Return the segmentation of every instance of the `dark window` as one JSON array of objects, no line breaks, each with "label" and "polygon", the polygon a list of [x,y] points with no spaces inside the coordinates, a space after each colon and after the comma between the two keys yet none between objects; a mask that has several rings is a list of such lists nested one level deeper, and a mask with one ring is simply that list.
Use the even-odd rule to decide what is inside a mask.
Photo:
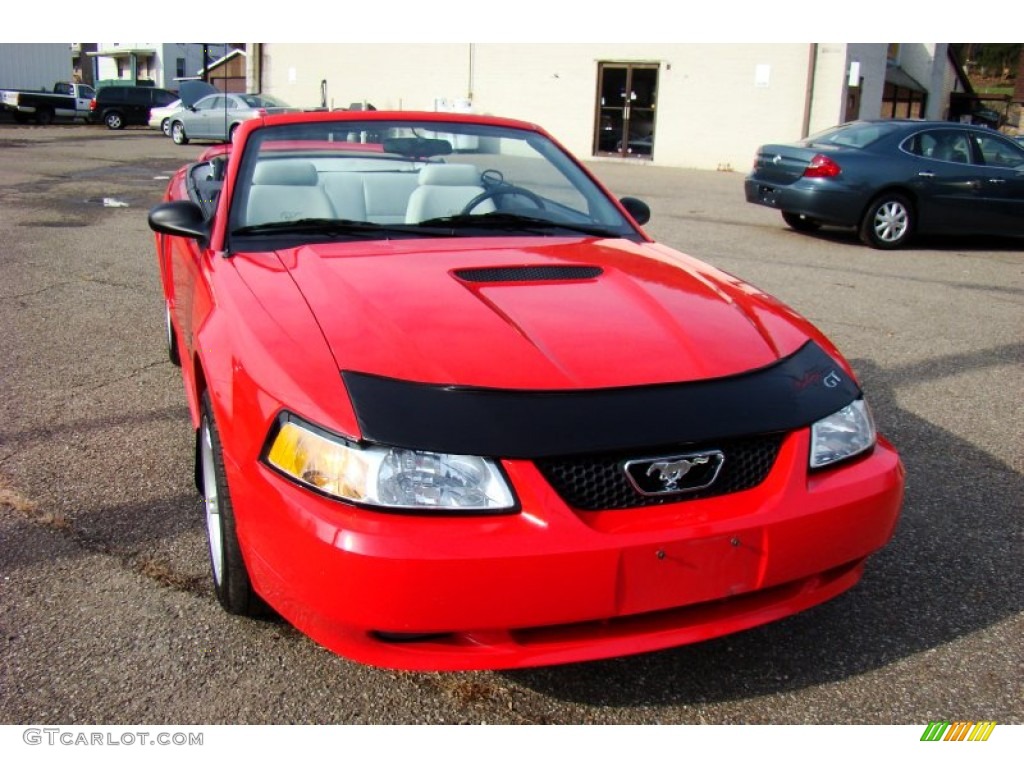
[{"label": "dark window", "polygon": [[912,154],[939,161],[966,164],[971,162],[971,148],[965,131],[953,129],[942,129],[919,132],[904,142],[903,148]]},{"label": "dark window", "polygon": [[923,117],[926,103],[926,93],[887,82],[884,87],[881,117],[904,118]]},{"label": "dark window", "polygon": [[1014,145],[1013,143],[998,136],[975,133],[974,138],[986,165],[995,167],[1012,168],[1024,165],[1024,149]]},{"label": "dark window", "polygon": [[152,98],[152,103],[156,106],[166,106],[179,98],[173,92],[158,89],[154,89],[151,94]]},{"label": "dark window", "polygon": [[176,58],[176,78],[185,78],[185,58]]}]

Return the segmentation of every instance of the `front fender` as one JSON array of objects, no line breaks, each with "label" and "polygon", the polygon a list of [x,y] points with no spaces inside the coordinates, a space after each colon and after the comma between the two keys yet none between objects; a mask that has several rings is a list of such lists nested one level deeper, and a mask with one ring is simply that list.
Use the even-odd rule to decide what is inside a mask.
[{"label": "front fender", "polygon": [[241,466],[258,460],[271,424],[282,408],[334,431],[359,440],[358,426],[337,365],[307,303],[274,253],[227,256],[212,254],[208,268],[210,300],[207,308],[193,307],[203,315],[195,318],[193,348],[195,386],[191,388],[190,401],[194,422],[198,426],[198,404],[204,389],[209,392],[226,457]]}]

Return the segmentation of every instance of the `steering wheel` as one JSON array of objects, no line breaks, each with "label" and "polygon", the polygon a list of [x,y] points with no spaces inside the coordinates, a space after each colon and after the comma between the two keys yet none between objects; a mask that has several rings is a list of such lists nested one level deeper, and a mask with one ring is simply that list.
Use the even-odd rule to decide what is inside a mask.
[{"label": "steering wheel", "polygon": [[537,194],[527,189],[506,183],[501,183],[483,191],[470,200],[463,208],[459,215],[467,215],[484,202],[491,199],[506,196],[521,196],[526,198],[539,209],[547,209],[544,200]]}]

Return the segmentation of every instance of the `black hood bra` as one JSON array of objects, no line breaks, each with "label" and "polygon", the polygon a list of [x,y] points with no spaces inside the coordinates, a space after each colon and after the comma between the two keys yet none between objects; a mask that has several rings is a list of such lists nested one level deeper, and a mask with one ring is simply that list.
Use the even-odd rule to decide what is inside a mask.
[{"label": "black hood bra", "polygon": [[862,395],[859,386],[838,363],[811,340],[793,354],[764,368],[733,376],[690,382],[585,390],[512,390],[418,383],[351,371],[341,371],[365,441],[431,452],[528,459],[656,447],[794,430],[808,425],[843,408]]}]

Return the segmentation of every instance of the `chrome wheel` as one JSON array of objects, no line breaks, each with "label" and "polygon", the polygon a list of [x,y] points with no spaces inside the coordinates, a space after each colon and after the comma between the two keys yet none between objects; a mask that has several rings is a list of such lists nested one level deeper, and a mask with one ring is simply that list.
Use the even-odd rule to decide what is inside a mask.
[{"label": "chrome wheel", "polygon": [[224,463],[222,446],[209,393],[205,392],[201,398],[201,418],[197,438],[196,458],[205,515],[214,588],[218,600],[224,609],[232,614],[253,616],[264,614],[266,606],[253,589],[239,542],[236,518],[231,500]]},{"label": "chrome wheel", "polygon": [[177,366],[181,365],[177,342],[172,322],[171,313],[169,305],[165,303],[165,326],[166,342],[168,357],[171,363]]},{"label": "chrome wheel", "polygon": [[889,194],[877,198],[868,208],[861,225],[860,232],[861,239],[870,246],[882,249],[893,249],[903,246],[912,234],[914,223],[914,214],[910,201],[901,195]]},{"label": "chrome wheel", "polygon": [[218,489],[213,443],[208,419],[204,417],[201,425],[200,446],[202,468],[205,515],[211,560],[211,564],[215,585],[219,591],[223,583],[224,561],[224,549]]},{"label": "chrome wheel", "polygon": [[182,145],[188,144],[188,141],[183,124],[179,122],[174,122],[171,127],[171,137],[175,144]]},{"label": "chrome wheel", "polygon": [[171,135],[171,131],[170,120],[166,117],[161,123],[161,130],[164,135],[169,137]]},{"label": "chrome wheel", "polygon": [[909,225],[909,218],[907,210],[899,203],[895,201],[891,201],[878,208],[875,214],[873,225],[877,238],[885,242],[895,242],[904,237]]}]

